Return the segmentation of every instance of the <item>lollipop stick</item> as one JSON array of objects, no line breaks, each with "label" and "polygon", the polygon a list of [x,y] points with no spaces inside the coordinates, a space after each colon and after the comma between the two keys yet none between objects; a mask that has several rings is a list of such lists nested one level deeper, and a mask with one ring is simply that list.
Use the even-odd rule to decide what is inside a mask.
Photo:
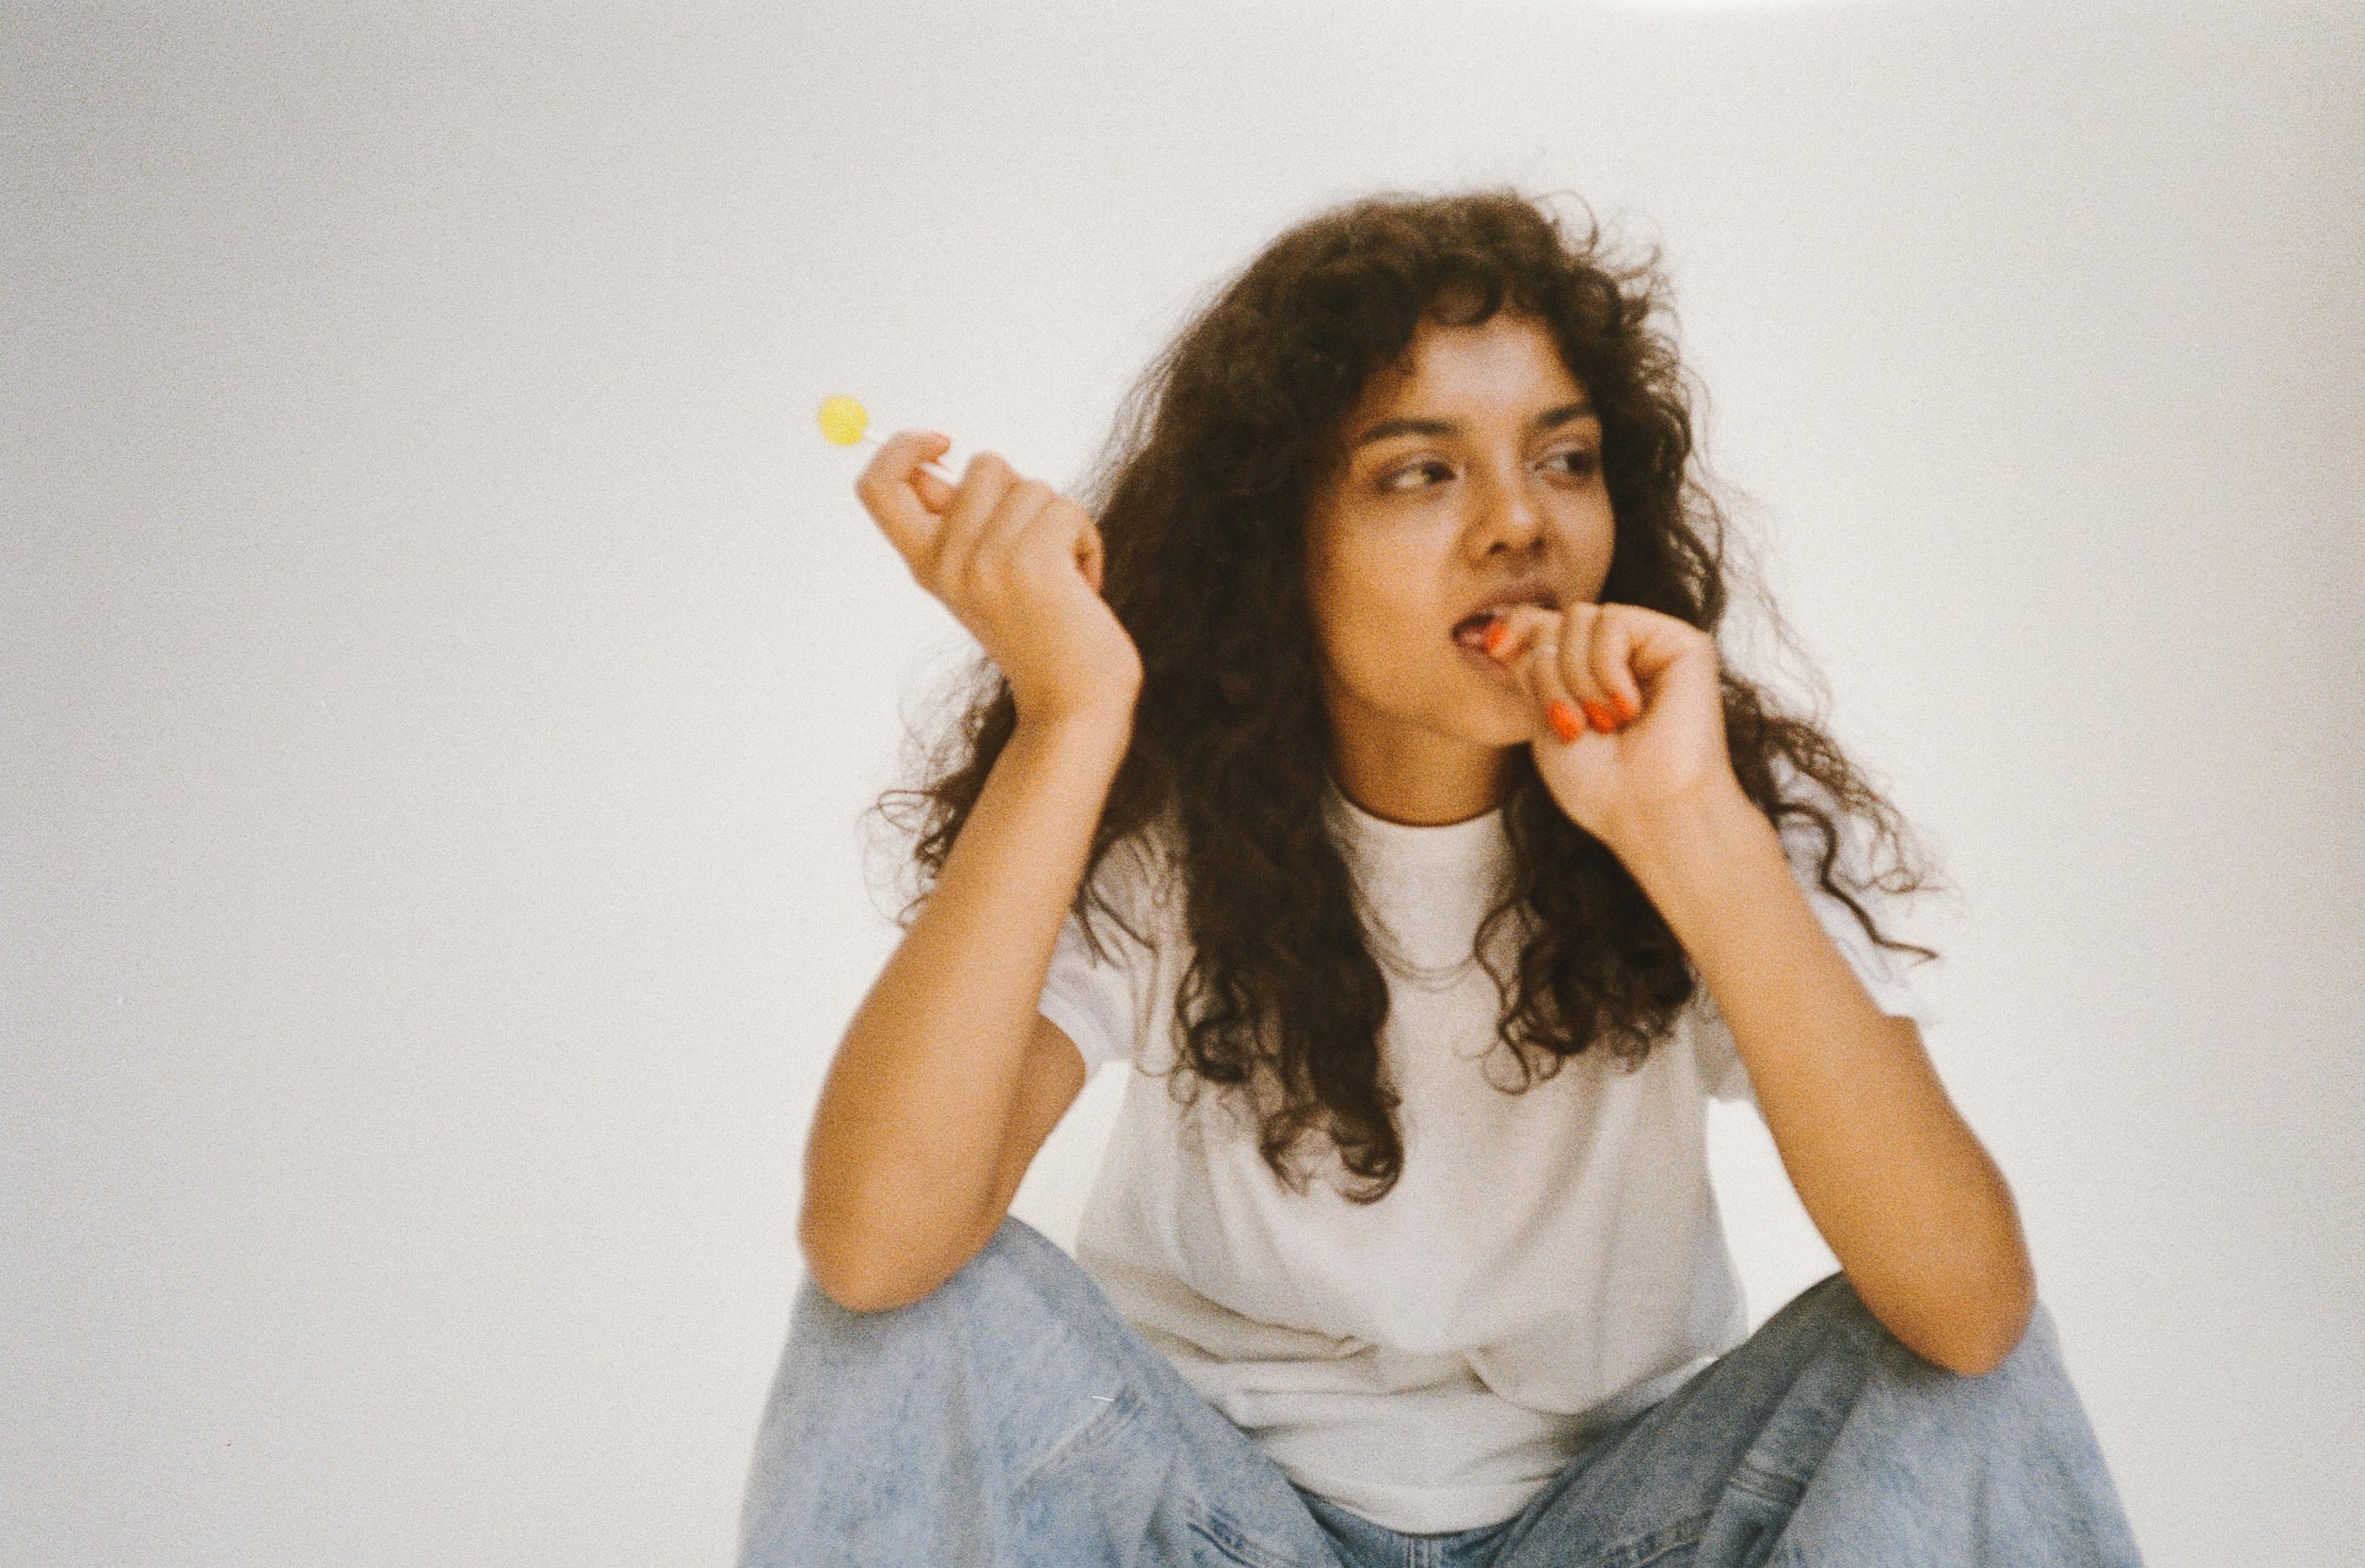
[{"label": "lollipop stick", "polygon": [[[883,440],[869,431],[868,412],[859,400],[844,395],[835,395],[824,399],[818,409],[818,421],[824,436],[835,444],[850,445],[864,442],[876,446],[883,445]],[[949,476],[936,467],[939,458],[929,458],[924,465],[938,478],[951,484]]]},{"label": "lollipop stick", "polygon": [[[940,466],[938,458],[925,459],[919,469],[952,487],[958,487],[958,479]],[[882,440],[873,433],[863,438],[867,443],[873,446],[884,445]]]},{"label": "lollipop stick", "polygon": [[[941,458],[931,458],[924,461],[922,466],[933,474],[949,483],[954,482],[938,465]],[[875,433],[866,431],[858,439],[863,443],[874,447],[884,446],[883,439]]]}]

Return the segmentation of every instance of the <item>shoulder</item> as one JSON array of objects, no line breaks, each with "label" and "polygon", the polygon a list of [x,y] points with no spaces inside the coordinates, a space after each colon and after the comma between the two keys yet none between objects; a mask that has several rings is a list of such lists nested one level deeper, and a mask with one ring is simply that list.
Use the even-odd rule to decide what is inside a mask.
[{"label": "shoulder", "polygon": [[1107,924],[1103,915],[1113,916],[1134,946],[1161,946],[1180,908],[1181,860],[1173,847],[1171,831],[1163,822],[1153,822],[1109,844],[1092,871],[1089,883],[1082,896],[1090,924],[1096,929]]}]

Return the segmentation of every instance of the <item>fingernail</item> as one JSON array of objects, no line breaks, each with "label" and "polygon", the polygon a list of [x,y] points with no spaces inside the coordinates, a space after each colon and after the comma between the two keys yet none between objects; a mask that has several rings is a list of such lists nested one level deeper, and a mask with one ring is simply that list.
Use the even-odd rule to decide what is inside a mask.
[{"label": "fingernail", "polygon": [[1564,700],[1555,699],[1547,708],[1547,717],[1554,731],[1564,743],[1574,741],[1586,726],[1578,721],[1576,711]]},{"label": "fingernail", "polygon": [[1605,703],[1587,702],[1584,705],[1586,717],[1596,730],[1605,734],[1613,733],[1617,727],[1618,721],[1612,710]]},{"label": "fingernail", "polygon": [[1508,624],[1500,619],[1492,619],[1482,635],[1482,643],[1486,652],[1491,655],[1496,653],[1502,641],[1508,634]]},{"label": "fingernail", "polygon": [[1639,716],[1640,710],[1633,700],[1622,693],[1616,693],[1613,698],[1618,712],[1623,722],[1631,722]]}]

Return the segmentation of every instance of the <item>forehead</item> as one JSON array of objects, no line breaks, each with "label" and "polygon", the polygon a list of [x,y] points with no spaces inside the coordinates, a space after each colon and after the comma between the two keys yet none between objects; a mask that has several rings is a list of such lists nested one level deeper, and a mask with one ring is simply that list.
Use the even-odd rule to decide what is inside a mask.
[{"label": "forehead", "polygon": [[1414,405],[1466,402],[1563,400],[1583,390],[1564,363],[1549,328],[1534,318],[1500,311],[1481,324],[1464,327],[1444,326],[1424,318],[1400,362],[1375,371],[1358,401],[1358,415],[1411,411]]}]

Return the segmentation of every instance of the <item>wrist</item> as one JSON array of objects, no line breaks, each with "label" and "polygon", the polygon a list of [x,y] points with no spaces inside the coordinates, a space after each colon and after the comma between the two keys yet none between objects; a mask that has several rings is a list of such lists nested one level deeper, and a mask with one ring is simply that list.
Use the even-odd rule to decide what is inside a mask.
[{"label": "wrist", "polygon": [[1034,714],[1020,713],[1013,737],[1013,744],[1024,743],[1033,748],[1056,753],[1104,753],[1120,758],[1131,744],[1134,720],[1134,709],[1129,705]]},{"label": "wrist", "polygon": [[1690,876],[1697,868],[1729,862],[1732,856],[1760,847],[1763,840],[1777,840],[1773,826],[1728,770],[1709,776],[1676,793],[1639,804],[1623,818],[1609,846],[1645,889]]}]

